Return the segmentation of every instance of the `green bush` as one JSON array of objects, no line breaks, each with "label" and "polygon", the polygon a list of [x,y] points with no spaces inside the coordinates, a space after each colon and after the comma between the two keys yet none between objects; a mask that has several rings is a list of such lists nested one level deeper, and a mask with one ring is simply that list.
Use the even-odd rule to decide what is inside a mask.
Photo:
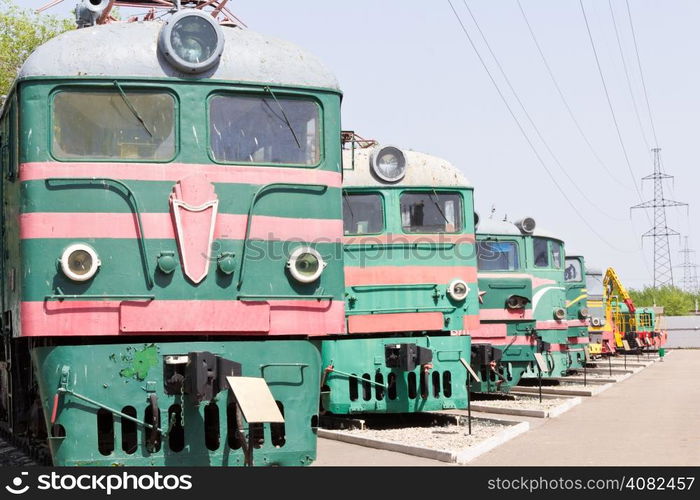
[{"label": "green bush", "polygon": [[641,290],[630,290],[629,292],[634,302],[637,307],[661,306],[664,307],[664,314],[668,316],[676,316],[689,314],[695,310],[696,300],[700,299],[699,295],[684,291],[678,288],[669,286],[659,288],[647,287]]}]

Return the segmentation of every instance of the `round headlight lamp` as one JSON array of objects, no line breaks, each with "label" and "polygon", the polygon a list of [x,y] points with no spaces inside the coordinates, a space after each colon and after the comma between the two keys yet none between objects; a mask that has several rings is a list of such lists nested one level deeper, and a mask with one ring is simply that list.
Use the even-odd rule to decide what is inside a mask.
[{"label": "round headlight lamp", "polygon": [[454,300],[459,301],[465,300],[469,292],[469,288],[466,282],[460,279],[455,279],[448,285],[447,292],[450,297]]},{"label": "round headlight lamp", "polygon": [[400,180],[405,176],[406,170],[406,159],[404,153],[398,148],[391,146],[385,146],[374,150],[370,158],[370,166],[375,175],[380,179],[386,182],[396,182]]},{"label": "round headlight lamp", "polygon": [[74,281],[82,282],[91,279],[96,273],[101,264],[96,252],[93,248],[85,244],[80,243],[71,245],[65,249],[60,259],[61,268],[64,274],[69,278]]},{"label": "round headlight lamp", "polygon": [[583,319],[590,317],[590,312],[588,308],[586,307],[584,307],[579,310],[579,316]]},{"label": "round headlight lamp", "polygon": [[171,65],[182,72],[191,73],[198,73],[211,68],[219,61],[223,52],[224,42],[224,35],[222,29],[216,20],[210,15],[198,10],[187,9],[179,11],[166,21],[161,30],[159,37],[159,49]]},{"label": "round headlight lamp", "polygon": [[286,266],[292,276],[298,281],[302,283],[311,283],[319,278],[327,264],[317,250],[310,247],[299,247],[291,254],[287,262]]},{"label": "round headlight lamp", "polygon": [[555,307],[554,310],[553,314],[555,319],[558,320],[562,320],[566,318],[566,311],[564,308],[560,307]]}]

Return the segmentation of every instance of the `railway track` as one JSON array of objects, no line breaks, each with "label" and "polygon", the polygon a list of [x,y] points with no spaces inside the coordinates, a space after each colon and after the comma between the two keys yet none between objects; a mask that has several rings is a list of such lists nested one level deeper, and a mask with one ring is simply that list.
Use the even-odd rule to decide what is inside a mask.
[{"label": "railway track", "polygon": [[23,467],[30,466],[51,465],[50,456],[49,452],[45,444],[38,444],[29,443],[24,439],[14,439],[9,435],[4,432],[0,433],[0,467],[7,466],[21,466]]}]

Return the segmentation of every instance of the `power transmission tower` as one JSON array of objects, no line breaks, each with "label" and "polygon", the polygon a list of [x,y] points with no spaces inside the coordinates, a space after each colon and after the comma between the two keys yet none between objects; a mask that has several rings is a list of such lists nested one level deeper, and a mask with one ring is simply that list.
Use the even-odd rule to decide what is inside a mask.
[{"label": "power transmission tower", "polygon": [[631,209],[643,209],[652,208],[654,212],[653,227],[643,234],[641,238],[653,238],[654,244],[654,287],[673,286],[673,278],[669,240],[668,236],[681,236],[678,232],[668,227],[666,215],[666,207],[687,206],[687,204],[664,198],[663,189],[663,181],[674,177],[662,172],[659,153],[661,148],[653,148],[654,158],[654,173],[641,179],[654,181],[654,199],[635,205]]},{"label": "power transmission tower", "polygon": [[698,290],[697,266],[692,260],[690,255],[696,253],[688,247],[688,237],[684,236],[684,248],[679,251],[683,256],[683,263],[676,267],[680,267],[683,268],[683,277],[680,281],[681,288],[687,292],[696,293]]}]

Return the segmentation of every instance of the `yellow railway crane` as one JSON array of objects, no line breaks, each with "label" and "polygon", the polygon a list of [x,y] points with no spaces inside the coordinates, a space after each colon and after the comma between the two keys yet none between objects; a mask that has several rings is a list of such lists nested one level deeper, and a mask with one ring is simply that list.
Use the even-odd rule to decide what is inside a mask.
[{"label": "yellow railway crane", "polygon": [[[613,268],[609,266],[603,279],[604,299],[604,304],[606,316],[613,319],[613,330],[615,345],[619,348],[623,348],[623,340],[625,332],[636,330],[635,319],[635,314],[636,308],[631,297]],[[628,312],[623,312],[620,306],[622,301],[627,307]]]}]

